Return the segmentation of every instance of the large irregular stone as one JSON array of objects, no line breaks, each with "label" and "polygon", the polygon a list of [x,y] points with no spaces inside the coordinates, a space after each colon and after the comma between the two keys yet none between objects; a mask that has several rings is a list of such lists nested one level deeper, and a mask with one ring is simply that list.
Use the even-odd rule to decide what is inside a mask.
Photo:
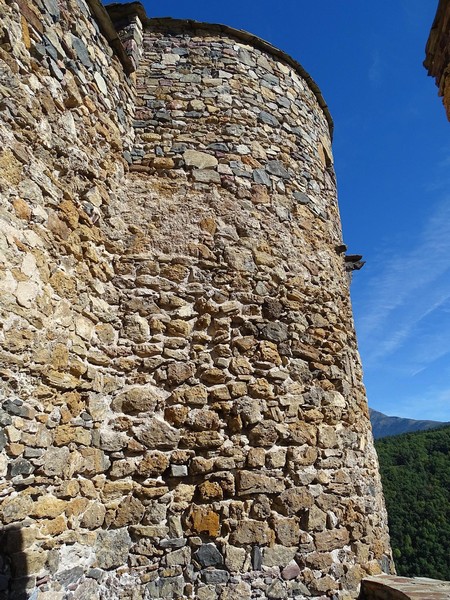
[{"label": "large irregular stone", "polygon": [[242,572],[247,558],[247,553],[245,549],[232,546],[233,545],[226,545],[225,552],[225,564],[227,568],[231,573],[235,573]]},{"label": "large irregular stone", "polygon": [[210,567],[219,567],[223,565],[223,557],[217,548],[215,544],[203,544],[197,551],[194,555],[194,557],[200,564],[203,568]]},{"label": "large irregular stone", "polygon": [[174,385],[179,385],[183,383],[187,380],[193,375],[194,371],[193,366],[189,364],[181,363],[172,363],[168,366],[167,375],[167,379],[169,384]]},{"label": "large irregular stone", "polygon": [[46,494],[37,499],[30,510],[30,514],[36,517],[41,518],[53,518],[63,513],[67,505],[66,501],[56,498],[50,494]]},{"label": "large irregular stone", "polygon": [[220,530],[220,519],[219,514],[207,507],[197,506],[193,506],[190,514],[190,518],[192,525],[192,530],[198,534],[205,533],[212,537],[218,537]]},{"label": "large irregular stone", "polygon": [[225,251],[225,258],[229,265],[234,269],[238,271],[249,272],[253,272],[256,270],[256,266],[254,262],[252,252],[244,248],[232,247],[228,247]]},{"label": "large irregular stone", "polygon": [[306,527],[309,532],[315,530],[321,531],[325,529],[327,521],[327,514],[316,506],[312,506],[309,510],[306,519]]},{"label": "large irregular stone", "polygon": [[[18,458],[10,462],[10,473],[12,477],[24,475],[25,476],[34,472],[34,468],[31,462],[23,458]],[[12,449],[17,449],[17,455],[22,449],[23,451],[23,446],[12,446]]]},{"label": "large irregular stone", "polygon": [[191,550],[188,546],[174,551],[166,555],[166,562],[168,567],[171,567],[179,565],[182,566],[188,566],[191,562]]},{"label": "large irregular stone", "polygon": [[349,543],[349,532],[346,528],[342,527],[341,528],[320,532],[314,535],[317,551],[331,551],[340,548]]},{"label": "large irregular stone", "polygon": [[212,155],[207,153],[201,152],[194,150],[186,150],[183,155],[183,158],[187,166],[193,167],[196,169],[207,169],[216,167],[218,163],[217,159]]},{"label": "large irregular stone", "polygon": [[83,515],[80,523],[82,527],[93,530],[98,528],[102,526],[105,518],[106,512],[106,508],[101,504],[96,502],[92,502],[85,511]]},{"label": "large irregular stone", "polygon": [[215,430],[219,428],[219,418],[216,412],[208,410],[202,409],[194,409],[188,414],[187,424],[195,430],[197,431],[208,430]]},{"label": "large irregular stone", "polygon": [[279,435],[277,428],[275,423],[270,421],[263,421],[252,428],[249,434],[249,439],[250,443],[254,446],[267,447],[271,447],[277,442]]},{"label": "large irregular stone", "polygon": [[271,114],[266,111],[261,111],[259,114],[258,118],[262,123],[270,125],[274,127],[279,127],[280,124],[278,120],[275,116]]},{"label": "large irregular stone", "polygon": [[182,443],[184,447],[191,449],[212,449],[221,447],[225,441],[223,437],[218,431],[201,431],[199,432],[186,432],[182,438]]},{"label": "large irregular stone", "polygon": [[198,169],[193,171],[192,176],[194,180],[200,183],[221,183],[221,178],[219,173],[215,171],[208,169]]},{"label": "large irregular stone", "polygon": [[25,519],[30,513],[33,505],[33,501],[31,497],[26,495],[21,494],[4,500],[0,506],[1,521],[6,524]]},{"label": "large irregular stone", "polygon": [[289,173],[283,164],[279,161],[269,161],[266,166],[266,169],[269,174],[278,176],[285,179],[289,179],[291,177]]},{"label": "large irregular stone", "polygon": [[72,47],[75,52],[77,57],[84,66],[88,68],[92,68],[92,62],[89,55],[87,47],[81,39],[77,37],[72,35],[71,44],[72,42]]},{"label": "large irregular stone", "polygon": [[138,440],[150,449],[171,449],[177,447],[180,437],[180,432],[163,421],[155,418],[151,418],[144,424],[134,430],[135,435]]},{"label": "large irregular stone", "polygon": [[201,575],[203,581],[207,584],[226,584],[230,578],[230,574],[225,570],[213,569],[215,570],[204,570]]},{"label": "large irregular stone", "polygon": [[282,479],[265,475],[264,472],[258,471],[240,471],[238,474],[238,478],[237,489],[240,496],[252,494],[279,494],[285,490],[285,484]]},{"label": "large irregular stone", "polygon": [[137,469],[138,474],[147,477],[158,476],[162,474],[168,468],[169,464],[169,457],[165,454],[156,450],[147,452],[139,463]]},{"label": "large irregular stone", "polygon": [[268,544],[272,541],[273,533],[270,529],[267,523],[251,520],[243,520],[238,522],[236,530],[231,533],[230,540],[233,545],[259,544],[264,545]]},{"label": "large irregular stone", "polygon": [[[80,448],[80,454],[83,459],[83,463],[79,471],[88,476],[92,476],[96,474],[103,473],[110,467],[111,463],[107,455],[103,450],[104,449],[113,450],[121,450],[125,445],[123,435],[118,435],[117,440],[112,443],[108,444],[109,448],[105,446],[105,440],[103,436],[101,436],[101,441],[102,449],[88,448]],[[110,434],[105,438],[111,439]]]},{"label": "large irregular stone", "polygon": [[114,400],[112,406],[114,410],[128,414],[143,412],[153,412],[158,404],[164,400],[164,397],[159,389],[152,386],[136,386],[119,394]]},{"label": "large irregular stone", "polygon": [[287,592],[285,588],[280,580],[276,580],[267,588],[267,597],[271,600],[278,600],[283,599],[288,597]]},{"label": "large irregular stone", "polygon": [[288,565],[294,558],[298,550],[297,547],[287,547],[280,545],[274,545],[273,547],[265,548],[263,552],[263,565],[269,567],[284,567]]},{"label": "large irregular stone", "polygon": [[62,448],[51,448],[45,452],[44,452],[39,461],[42,465],[41,469],[44,474],[50,476],[57,476],[61,477],[67,466],[70,452],[66,446]]},{"label": "large irregular stone", "polygon": [[300,421],[292,423],[289,427],[289,434],[292,441],[300,445],[307,444],[311,446],[315,446],[317,438],[316,426],[312,424],[307,423]]},{"label": "large irregular stone", "polygon": [[283,579],[287,580],[291,580],[296,578],[300,576],[301,572],[301,569],[298,564],[295,560],[292,560],[282,571],[282,575]]},{"label": "large irregular stone", "polygon": [[307,488],[294,487],[284,490],[275,500],[275,504],[278,510],[283,514],[289,517],[295,516],[313,506],[314,500]]},{"label": "large irregular stone", "polygon": [[249,583],[241,582],[233,585],[228,585],[223,591],[222,595],[221,600],[251,600],[251,587]]},{"label": "large irregular stone", "polygon": [[183,598],[185,583],[184,577],[180,575],[181,576],[169,577],[161,577],[155,581],[148,583],[146,587],[150,598]]},{"label": "large irregular stone", "polygon": [[271,180],[265,169],[255,169],[253,172],[253,180],[254,180],[256,184],[265,185],[263,186],[271,187]]},{"label": "large irregular stone", "polygon": [[117,452],[121,450],[127,446],[129,439],[125,432],[118,432],[108,429],[102,429],[100,433],[100,446],[101,450],[112,452]]},{"label": "large irregular stone", "polygon": [[76,583],[80,580],[83,575],[83,568],[79,566],[76,566],[69,569],[59,572],[55,575],[55,579],[65,588],[72,584]]},{"label": "large irregular stone", "polygon": [[122,501],[116,512],[113,523],[113,526],[119,528],[129,525],[136,525],[141,521],[145,511],[145,508],[140,500],[132,496],[128,496],[124,501]]},{"label": "large irregular stone", "polygon": [[298,520],[294,518],[279,518],[274,520],[273,526],[277,537],[277,541],[282,545],[288,547],[293,547],[298,545],[300,536],[300,528]]},{"label": "large irregular stone", "polygon": [[100,531],[97,536],[97,540],[95,546],[95,550],[98,567],[102,569],[111,569],[126,564],[129,551],[132,545],[132,541],[126,529],[118,529],[116,530],[110,530]]},{"label": "large irregular stone", "polygon": [[275,322],[271,322],[264,326],[261,330],[261,335],[263,338],[273,342],[282,342],[288,339],[288,326],[284,323]]},{"label": "large irregular stone", "polygon": [[91,443],[92,437],[90,431],[81,427],[75,427],[68,425],[61,425],[56,428],[54,436],[54,441],[57,446],[66,446],[72,442],[80,445],[89,446]]}]

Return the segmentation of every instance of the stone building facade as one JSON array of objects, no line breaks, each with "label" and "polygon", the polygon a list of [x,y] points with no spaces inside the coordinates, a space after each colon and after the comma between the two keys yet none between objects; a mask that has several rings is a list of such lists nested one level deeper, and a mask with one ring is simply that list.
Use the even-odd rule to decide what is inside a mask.
[{"label": "stone building facade", "polygon": [[434,20],[426,48],[426,56],[424,65],[430,76],[434,77],[439,90],[439,94],[443,99],[444,106],[446,110],[448,120],[450,121],[450,0],[440,0],[438,6],[436,16]]},{"label": "stone building facade", "polygon": [[385,512],[353,325],[331,150],[332,121],[318,88],[298,63],[260,39],[227,27],[146,17],[140,5],[113,6],[108,12],[95,0],[0,0],[0,194],[0,315],[0,517],[2,524],[0,597],[45,599],[194,598],[199,600],[269,598],[356,598],[362,577],[392,570]]}]

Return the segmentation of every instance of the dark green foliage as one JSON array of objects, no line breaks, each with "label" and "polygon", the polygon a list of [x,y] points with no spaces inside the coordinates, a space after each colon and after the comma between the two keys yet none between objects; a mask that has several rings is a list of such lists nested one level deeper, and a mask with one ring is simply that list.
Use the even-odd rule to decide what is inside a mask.
[{"label": "dark green foliage", "polygon": [[382,480],[388,513],[392,547],[398,574],[406,576],[422,576],[446,580],[450,580],[450,426],[439,430],[419,432],[379,439],[376,443],[380,464]]}]

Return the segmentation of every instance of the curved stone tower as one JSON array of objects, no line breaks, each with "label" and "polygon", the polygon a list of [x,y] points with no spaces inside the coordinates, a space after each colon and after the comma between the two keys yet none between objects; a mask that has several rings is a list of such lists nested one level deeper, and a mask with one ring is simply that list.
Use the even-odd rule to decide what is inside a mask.
[{"label": "curved stone tower", "polygon": [[[361,577],[391,569],[386,519],[353,325],[331,153],[331,119],[318,88],[300,65],[262,40],[226,27],[166,19],[150,20],[134,15],[135,5],[109,9],[112,18],[122,29],[123,46],[115,38],[112,23],[96,0],[29,6],[22,2],[4,6],[10,59],[1,50],[4,89],[16,90],[15,100],[4,99],[0,183],[5,206],[0,224],[2,311],[3,406],[0,418],[1,515],[5,535],[2,568],[15,598],[26,588],[41,598],[195,598],[199,600],[269,598],[355,598]],[[141,58],[135,75],[127,75]]]}]

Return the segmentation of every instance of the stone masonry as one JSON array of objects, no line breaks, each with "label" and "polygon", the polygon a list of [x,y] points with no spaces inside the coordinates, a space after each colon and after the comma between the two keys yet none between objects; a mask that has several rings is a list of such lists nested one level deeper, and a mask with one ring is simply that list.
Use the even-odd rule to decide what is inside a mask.
[{"label": "stone masonry", "polygon": [[108,12],[95,0],[0,0],[0,519],[3,526],[0,556],[0,598],[46,600],[187,598],[209,600],[357,598],[362,577],[392,571],[387,524],[353,325],[331,150],[332,120],[317,86],[298,63],[260,39],[227,27],[164,19],[148,19],[139,4],[113,5]]},{"label": "stone masonry", "polygon": [[424,63],[429,75],[435,78],[436,84],[439,90],[439,96],[442,97],[448,120],[450,121],[450,0],[440,0],[438,5],[436,14],[426,46],[426,57]]}]

